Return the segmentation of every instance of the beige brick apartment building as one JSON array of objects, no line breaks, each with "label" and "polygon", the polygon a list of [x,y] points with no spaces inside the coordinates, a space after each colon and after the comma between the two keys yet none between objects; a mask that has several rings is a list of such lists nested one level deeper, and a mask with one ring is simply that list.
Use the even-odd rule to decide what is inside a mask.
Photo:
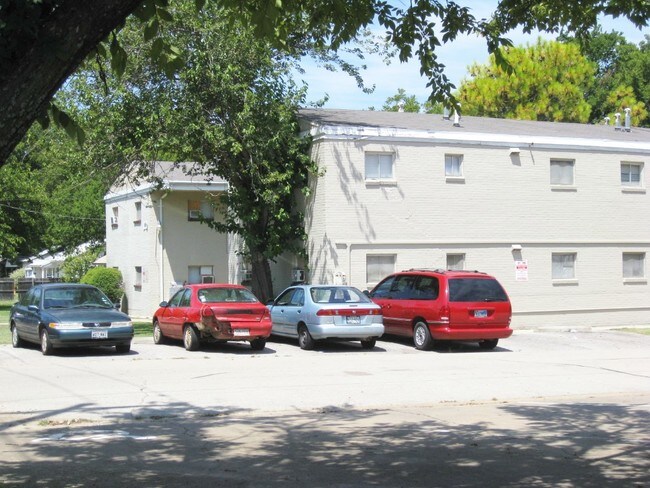
[{"label": "beige brick apartment building", "polygon": [[[648,129],[464,117],[456,122],[437,115],[316,109],[300,111],[303,129],[313,137],[312,154],[325,174],[312,182],[313,192],[305,206],[309,261],[301,264],[293,256],[279,262],[274,274],[276,293],[293,280],[293,269],[304,267],[310,282],[348,283],[365,290],[391,271],[417,267],[478,269],[496,275],[511,295],[514,311],[513,326],[578,326],[647,324],[650,320],[650,289],[647,282],[646,255],[650,249],[650,211],[646,165],[650,160],[650,133]],[[122,268],[132,315],[149,315],[173,283],[211,276],[217,281],[242,281],[245,270],[235,253],[238,244],[235,238],[220,235],[188,217],[205,191],[226,191],[225,182],[187,182],[181,172],[169,175],[167,192],[145,188],[120,188],[106,196],[108,265]],[[116,206],[120,222],[115,230],[110,222]],[[130,213],[141,211],[140,229]],[[128,228],[120,230],[122,213]]]}]

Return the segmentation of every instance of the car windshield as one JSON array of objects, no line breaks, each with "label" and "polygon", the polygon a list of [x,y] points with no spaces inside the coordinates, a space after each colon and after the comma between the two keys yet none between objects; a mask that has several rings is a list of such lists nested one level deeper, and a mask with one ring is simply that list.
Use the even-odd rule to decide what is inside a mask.
[{"label": "car windshield", "polygon": [[495,279],[477,278],[459,278],[449,280],[449,293],[451,302],[503,302],[508,301],[507,295],[499,283]]},{"label": "car windshield", "polygon": [[357,289],[352,287],[312,287],[310,290],[312,300],[316,303],[368,303],[372,301]]},{"label": "car windshield", "polygon": [[198,298],[201,303],[212,303],[235,302],[253,303],[258,302],[257,298],[249,290],[241,288],[211,288],[199,289],[198,294]]},{"label": "car windshield", "polygon": [[43,305],[45,309],[85,308],[113,308],[113,304],[107,296],[98,289],[89,287],[74,287],[60,287],[44,290]]}]

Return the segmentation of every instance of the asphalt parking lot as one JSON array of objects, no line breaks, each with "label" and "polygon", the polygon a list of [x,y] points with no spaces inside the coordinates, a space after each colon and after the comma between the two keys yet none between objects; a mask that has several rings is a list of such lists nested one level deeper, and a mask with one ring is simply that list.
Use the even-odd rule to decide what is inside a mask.
[{"label": "asphalt parking lot", "polygon": [[495,351],[483,352],[474,345],[457,344],[433,351],[417,351],[405,340],[380,341],[374,351],[363,351],[357,342],[324,344],[315,351],[303,351],[291,340],[271,341],[263,352],[253,352],[246,344],[229,344],[187,353],[180,344],[155,346],[149,338],[135,340],[130,355],[117,355],[107,350],[66,350],[44,358],[36,347],[23,349],[0,346],[0,442],[0,486],[108,486],[137,482],[144,486],[268,486],[278,484],[300,486],[650,486],[650,336],[611,331],[595,332],[523,332],[503,341]]}]

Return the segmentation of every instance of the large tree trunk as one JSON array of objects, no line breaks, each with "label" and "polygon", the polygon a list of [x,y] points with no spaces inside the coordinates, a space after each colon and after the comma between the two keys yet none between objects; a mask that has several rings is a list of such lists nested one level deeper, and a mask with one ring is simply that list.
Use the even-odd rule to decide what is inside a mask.
[{"label": "large tree trunk", "polygon": [[40,22],[37,36],[33,41],[25,44],[17,55],[17,61],[9,72],[0,73],[0,162],[0,166],[4,165],[9,155],[56,92],[98,43],[102,40],[139,6],[142,0],[103,0],[99,1],[79,0],[62,0],[59,6]]},{"label": "large tree trunk", "polygon": [[273,292],[271,271],[269,261],[261,255],[257,254],[251,255],[252,277],[252,291],[262,303],[266,303],[274,298]]}]

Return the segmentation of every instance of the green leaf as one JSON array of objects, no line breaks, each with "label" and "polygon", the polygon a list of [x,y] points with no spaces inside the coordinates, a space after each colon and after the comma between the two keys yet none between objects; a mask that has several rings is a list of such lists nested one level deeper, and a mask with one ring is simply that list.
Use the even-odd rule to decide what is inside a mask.
[{"label": "green leaf", "polygon": [[151,52],[151,57],[154,61],[159,59],[158,58],[160,57],[164,47],[164,41],[160,38],[156,38],[158,39],[155,39],[152,45]]},{"label": "green leaf", "polygon": [[144,32],[144,40],[147,42],[154,38],[158,32],[159,27],[159,23],[157,19],[153,18],[145,27]]},{"label": "green leaf", "polygon": [[172,22],[174,20],[172,14],[167,10],[163,8],[158,7],[157,10],[157,14],[159,18],[163,20],[168,22]]},{"label": "green leaf", "polygon": [[206,1],[207,0],[195,0],[195,8],[197,12],[200,12],[204,8]]},{"label": "green leaf", "polygon": [[140,20],[145,22],[151,19],[156,13],[156,6],[153,2],[147,1],[141,4],[134,12],[134,15]]}]

